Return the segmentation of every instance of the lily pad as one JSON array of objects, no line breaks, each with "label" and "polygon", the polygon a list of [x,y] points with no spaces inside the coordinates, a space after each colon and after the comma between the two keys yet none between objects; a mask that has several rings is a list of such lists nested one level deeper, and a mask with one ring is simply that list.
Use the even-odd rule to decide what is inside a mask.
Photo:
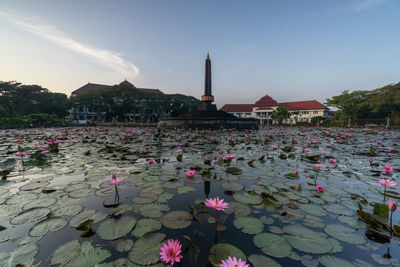
[{"label": "lily pad", "polygon": [[234,226],[243,232],[249,234],[258,234],[264,231],[264,224],[260,221],[262,220],[249,216],[245,216],[247,217],[240,217],[236,218],[233,222]]},{"label": "lily pad", "polygon": [[0,259],[0,265],[3,266],[8,266],[12,267],[20,265],[24,265],[22,266],[28,265],[32,262],[39,251],[39,247],[40,246],[35,243],[30,243],[32,244],[27,244],[17,248],[13,251],[10,254],[10,256],[3,259]]},{"label": "lily pad", "polygon": [[329,255],[319,256],[319,260],[321,264],[327,267],[356,267],[354,264],[348,261],[334,256]]},{"label": "lily pad", "polygon": [[48,208],[31,208],[33,209],[26,210],[20,213],[15,217],[11,219],[10,223],[16,225],[23,224],[29,221],[33,222],[41,219],[44,218],[50,214],[51,210]]},{"label": "lily pad", "polygon": [[114,219],[112,218],[100,224],[98,228],[96,230],[97,235],[102,239],[105,240],[114,240],[124,236],[130,232],[132,230],[136,223],[136,219],[133,217],[129,216],[125,216],[120,219]]},{"label": "lily pad", "polygon": [[140,214],[144,217],[154,218],[158,218],[162,216],[163,215],[163,211],[169,211],[169,206],[165,204],[146,204],[140,208]]},{"label": "lily pad", "polygon": [[355,230],[346,226],[337,224],[328,224],[324,229],[326,233],[335,238],[341,241],[356,245],[364,244],[366,242],[365,238],[361,235],[357,234]]},{"label": "lily pad", "polygon": [[325,234],[311,230],[301,226],[291,225],[283,227],[283,231],[292,235],[285,236],[288,240],[292,247],[304,252],[308,253],[317,254],[321,254],[328,253],[333,249],[332,245],[327,238]]},{"label": "lily pad", "polygon": [[235,193],[233,196],[233,198],[237,201],[247,204],[252,204],[256,205],[261,203],[263,202],[263,198],[260,195],[253,193],[246,192],[242,194]]},{"label": "lily pad", "polygon": [[224,260],[228,258],[228,256],[233,257],[231,258],[236,257],[237,259],[241,259],[246,262],[246,257],[244,253],[238,248],[232,245],[225,243],[218,243],[213,246],[210,250],[210,254],[208,258],[211,264],[212,264],[216,267],[219,267],[222,260]]},{"label": "lily pad", "polygon": [[46,198],[42,198],[35,200],[34,200],[26,204],[23,208],[25,210],[26,210],[38,207],[48,207],[55,204],[58,200],[57,198],[49,197],[44,197]]},{"label": "lily pad", "polygon": [[162,233],[149,233],[144,236],[138,239],[134,244],[128,255],[129,258],[133,263],[141,265],[148,265],[156,263],[161,260],[159,254],[162,246],[162,242],[166,235]]},{"label": "lily pad", "polygon": [[177,211],[173,211],[166,214],[161,218],[161,222],[165,227],[173,229],[182,229],[187,227],[191,224],[192,220],[192,215],[186,211],[176,210]]},{"label": "lily pad", "polygon": [[253,241],[255,245],[259,248],[266,254],[273,257],[279,258],[283,258],[287,257],[291,254],[292,248],[291,250],[291,246],[286,238],[279,235],[268,233],[262,233],[255,236],[254,235]]},{"label": "lily pad", "polygon": [[139,219],[136,224],[135,228],[132,230],[131,234],[137,237],[141,237],[150,232],[157,231],[162,228],[160,227],[162,226],[160,221],[155,219],[149,219],[145,218],[143,219]]},{"label": "lily pad", "polygon": [[239,191],[243,189],[243,185],[238,183],[232,182],[228,183],[222,183],[221,186],[223,189],[231,191]]},{"label": "lily pad", "polygon": [[65,227],[67,225],[68,221],[62,218],[56,217],[51,217],[49,218],[41,221],[36,224],[31,228],[29,232],[29,236],[35,237],[42,236],[46,235],[49,231],[54,232],[58,231]]},{"label": "lily pad", "polygon": [[77,204],[71,204],[73,205],[64,206],[58,209],[53,212],[53,215],[58,217],[61,216],[74,216],[83,210],[83,208],[81,205]]},{"label": "lily pad", "polygon": [[261,255],[250,255],[248,258],[251,263],[252,263],[254,267],[281,267],[281,265],[272,259],[268,257]]}]

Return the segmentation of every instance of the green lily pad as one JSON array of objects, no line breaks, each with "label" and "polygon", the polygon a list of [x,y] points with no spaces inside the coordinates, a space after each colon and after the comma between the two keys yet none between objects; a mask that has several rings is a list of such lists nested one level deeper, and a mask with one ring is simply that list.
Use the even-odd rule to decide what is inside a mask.
[{"label": "green lily pad", "polygon": [[184,186],[182,187],[178,187],[177,189],[177,193],[180,194],[184,194],[190,192],[196,191],[196,188],[194,187],[188,186]]},{"label": "green lily pad", "polygon": [[246,257],[244,253],[238,248],[232,245],[225,243],[218,243],[213,246],[210,250],[210,254],[208,258],[211,264],[212,264],[216,267],[219,267],[222,260],[224,260],[228,258],[228,256],[235,257],[238,259],[243,259],[241,260],[246,261]]},{"label": "green lily pad", "polygon": [[237,217],[233,222],[234,226],[243,232],[249,234],[258,234],[264,231],[264,224],[260,221],[262,220],[249,216],[245,216],[247,217]]},{"label": "green lily pad", "polygon": [[357,234],[355,230],[346,226],[337,224],[328,224],[324,229],[326,233],[335,238],[341,241],[356,245],[364,244],[366,242],[365,238],[361,235]]},{"label": "green lily pad", "polygon": [[55,204],[58,200],[57,198],[49,197],[44,197],[46,198],[42,198],[35,200],[34,200],[28,203],[24,206],[23,207],[24,210],[26,210],[38,207],[48,207]]},{"label": "green lily pad", "polygon": [[241,194],[235,193],[233,196],[234,199],[242,203],[248,204],[252,204],[256,205],[261,203],[263,202],[263,198],[259,195],[258,194],[245,192],[246,193]]},{"label": "green lily pad", "polygon": [[156,263],[161,260],[159,254],[162,246],[162,242],[166,235],[162,233],[149,233],[144,236],[138,239],[134,244],[128,255],[129,258],[133,263],[141,265],[148,265]]},{"label": "green lily pad", "polygon": [[36,190],[37,189],[46,187],[49,183],[50,182],[42,181],[38,181],[36,182],[32,182],[24,185],[19,188],[19,190],[24,191]]},{"label": "green lily pad", "polygon": [[158,218],[162,216],[163,215],[163,211],[169,211],[169,206],[165,204],[146,204],[140,208],[140,214],[144,217],[154,218]]},{"label": "green lily pad", "polygon": [[114,219],[112,218],[100,224],[98,228],[96,230],[97,235],[102,239],[105,240],[114,240],[124,236],[130,232],[132,230],[136,223],[136,219],[135,218],[130,216],[125,216],[127,217],[123,217],[120,219]]},{"label": "green lily pad", "polygon": [[29,231],[29,236],[35,237],[42,236],[46,235],[49,231],[54,232],[61,230],[63,228],[67,225],[68,221],[62,218],[56,217],[51,217],[49,218],[41,221],[34,225]]},{"label": "green lily pad", "polygon": [[287,233],[292,234],[288,236],[285,236],[291,245],[293,247],[301,251],[308,253],[317,254],[321,254],[328,253],[333,249],[332,245],[326,237],[326,235],[322,233],[313,231],[304,227],[294,225],[284,226],[283,230]]},{"label": "green lily pad", "polygon": [[13,218],[11,219],[10,223],[16,225],[23,224],[29,221],[33,222],[41,219],[44,218],[50,214],[51,210],[48,208],[34,208],[27,210],[23,211]]},{"label": "green lily pad", "polygon": [[252,263],[254,267],[281,267],[281,265],[272,259],[268,257],[261,255],[250,255],[248,258],[251,263]]},{"label": "green lily pad", "polygon": [[319,260],[321,264],[327,267],[356,267],[354,264],[348,261],[334,256],[329,255],[319,256]]},{"label": "green lily pad", "polygon": [[239,191],[243,189],[243,185],[238,183],[232,182],[228,183],[222,183],[221,186],[223,189],[231,191]]},{"label": "green lily pad", "polygon": [[39,247],[40,246],[35,243],[30,243],[32,244],[27,244],[17,248],[13,251],[10,254],[10,256],[2,259],[0,259],[0,265],[3,266],[7,266],[12,267],[20,265],[24,265],[22,266],[28,265],[32,262],[38,253],[39,251]]},{"label": "green lily pad", "polygon": [[251,214],[251,209],[246,205],[242,203],[238,202],[230,202],[228,208],[223,211],[227,214],[230,214],[234,212],[235,217],[238,217],[247,216]]},{"label": "green lily pad", "polygon": [[291,250],[291,246],[286,238],[279,235],[268,233],[262,233],[255,236],[254,235],[253,241],[255,245],[259,248],[266,254],[273,257],[279,258],[283,258],[287,257],[291,254],[292,248]]},{"label": "green lily pad", "polygon": [[71,204],[73,205],[64,206],[58,209],[53,212],[53,215],[57,217],[62,216],[74,216],[83,210],[83,208],[81,205],[77,204]]},{"label": "green lily pad", "polygon": [[160,221],[155,219],[149,219],[145,218],[143,219],[139,219],[136,224],[135,228],[132,230],[131,234],[137,237],[141,237],[150,232],[157,231],[162,228],[160,227],[162,226]]},{"label": "green lily pad", "polygon": [[186,211],[176,210],[177,211],[173,211],[166,214],[161,218],[161,222],[165,227],[173,229],[182,229],[187,227],[191,224],[192,220],[192,215]]}]

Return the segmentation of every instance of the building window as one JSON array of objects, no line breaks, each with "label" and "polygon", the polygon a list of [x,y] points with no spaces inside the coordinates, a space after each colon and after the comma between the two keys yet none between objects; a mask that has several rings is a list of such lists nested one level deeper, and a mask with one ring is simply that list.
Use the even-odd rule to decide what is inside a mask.
[{"label": "building window", "polygon": [[313,114],[318,114],[318,111],[313,111]]}]

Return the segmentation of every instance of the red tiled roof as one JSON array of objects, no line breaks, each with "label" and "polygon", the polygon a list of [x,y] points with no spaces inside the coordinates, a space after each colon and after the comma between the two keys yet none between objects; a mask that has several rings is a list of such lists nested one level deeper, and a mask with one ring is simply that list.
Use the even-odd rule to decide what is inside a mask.
[{"label": "red tiled roof", "polygon": [[256,110],[274,110],[270,107],[257,107]]},{"label": "red tiled roof", "polygon": [[310,100],[308,101],[301,101],[291,102],[279,103],[280,106],[284,106],[288,108],[290,110],[300,110],[319,109],[324,109],[328,108],[316,100]]},{"label": "red tiled roof", "polygon": [[278,106],[278,102],[268,95],[265,95],[256,102],[255,102],[254,106],[257,107],[265,107]]},{"label": "red tiled roof", "polygon": [[253,107],[253,105],[251,104],[226,104],[221,108],[220,109],[221,111],[230,112],[251,112]]}]

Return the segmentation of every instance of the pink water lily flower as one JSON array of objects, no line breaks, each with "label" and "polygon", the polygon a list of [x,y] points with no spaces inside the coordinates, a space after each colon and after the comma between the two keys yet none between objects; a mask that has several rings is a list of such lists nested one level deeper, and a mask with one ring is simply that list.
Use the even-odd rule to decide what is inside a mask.
[{"label": "pink water lily flower", "polygon": [[329,163],[333,163],[332,164],[336,163],[336,160],[334,158],[330,158],[328,159]]},{"label": "pink water lily flower", "polygon": [[273,149],[277,149],[277,146],[275,145],[271,145],[272,150]]},{"label": "pink water lily flower", "polygon": [[317,163],[313,165],[315,168],[326,168],[326,166],[320,163]]},{"label": "pink water lily flower", "polygon": [[224,158],[227,159],[234,159],[235,157],[235,155],[229,154],[227,155],[225,155]]},{"label": "pink water lily flower", "polygon": [[384,168],[384,170],[386,173],[391,172],[395,169],[390,165],[385,165]]},{"label": "pink water lily flower", "polygon": [[302,149],[305,151],[303,152],[311,152],[313,150],[306,148]]},{"label": "pink water lily flower", "polygon": [[169,263],[173,266],[176,262],[180,262],[180,259],[184,256],[180,255],[182,246],[178,240],[171,240],[171,239],[167,241],[167,244],[164,244],[161,248],[160,257],[164,263]]},{"label": "pink water lily flower", "polygon": [[389,179],[380,179],[379,178],[378,183],[384,185],[385,187],[388,186],[397,186],[395,185],[397,184]]},{"label": "pink water lily flower", "polygon": [[153,159],[149,159],[148,162],[150,164],[154,164],[155,163]]},{"label": "pink water lily flower", "polygon": [[397,202],[395,201],[388,201],[387,206],[388,204],[388,209],[392,212],[394,212],[396,210],[397,206]]},{"label": "pink water lily flower", "polygon": [[249,264],[246,264],[246,262],[239,258],[238,260],[236,257],[230,258],[232,257],[228,256],[228,259],[224,260],[221,261],[220,267],[249,267]]},{"label": "pink water lily flower", "polygon": [[14,155],[24,157],[27,153],[28,152],[18,152]]},{"label": "pink water lily flower", "polygon": [[45,151],[41,151],[40,154],[44,154],[42,155],[49,153],[49,151],[47,150],[43,150]]},{"label": "pink water lily flower", "polygon": [[177,153],[181,153],[182,151],[182,149],[176,149],[175,152]]},{"label": "pink water lily flower", "polygon": [[316,192],[322,192],[327,189],[323,187],[318,184],[315,188]]},{"label": "pink water lily flower", "polygon": [[219,199],[219,197],[215,198],[210,198],[205,200],[207,201],[204,202],[206,206],[214,209],[215,210],[224,210],[228,207],[228,203],[224,202],[224,199]]},{"label": "pink water lily flower", "polygon": [[119,186],[123,183],[123,179],[116,178],[115,174],[113,174],[112,177],[112,179],[107,182],[111,185]]},{"label": "pink water lily flower", "polygon": [[190,170],[185,173],[188,178],[192,178],[196,173],[196,171],[194,170]]}]

